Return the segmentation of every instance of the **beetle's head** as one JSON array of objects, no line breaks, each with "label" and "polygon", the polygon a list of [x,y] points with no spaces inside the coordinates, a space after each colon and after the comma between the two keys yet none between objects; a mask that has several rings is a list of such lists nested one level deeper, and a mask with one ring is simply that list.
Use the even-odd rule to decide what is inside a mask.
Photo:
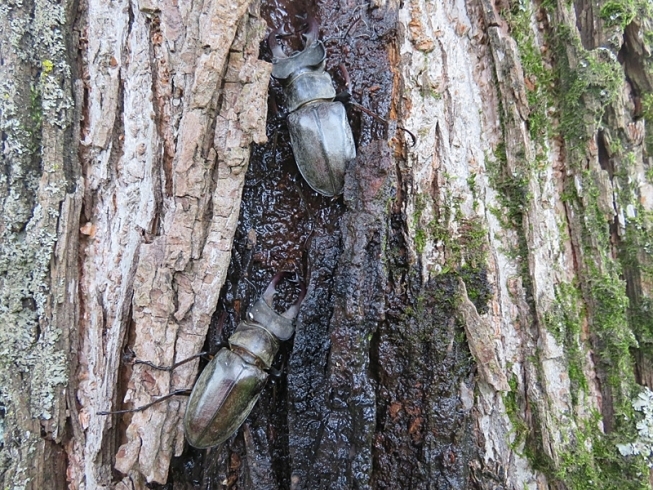
[{"label": "beetle's head", "polygon": [[274,310],[273,301],[276,290],[276,286],[286,273],[279,271],[273,278],[263,294],[247,313],[248,319],[264,327],[282,341],[287,340],[294,334],[294,321],[299,312],[300,307],[306,293],[305,285],[301,282],[301,286],[300,293],[296,302],[292,305],[283,313],[279,314]]},{"label": "beetle's head", "polygon": [[[285,30],[284,25],[272,31],[268,37],[268,44],[275,59],[279,60],[288,58],[278,41],[278,37],[286,37],[290,35]],[[308,16],[307,19],[307,24],[302,32],[302,36],[304,39],[304,47],[301,52],[305,51],[317,41],[319,36],[319,27],[315,18]]]},{"label": "beetle's head", "polygon": [[288,36],[283,26],[272,31],[268,37],[268,44],[273,55],[272,61],[273,65],[272,76],[277,79],[285,80],[295,73],[320,67],[326,58],[326,50],[319,38],[319,27],[315,19],[309,16],[307,19],[307,25],[302,34],[304,41],[304,46],[302,50],[294,53],[289,56],[284,52],[283,48],[279,43],[278,38]]}]

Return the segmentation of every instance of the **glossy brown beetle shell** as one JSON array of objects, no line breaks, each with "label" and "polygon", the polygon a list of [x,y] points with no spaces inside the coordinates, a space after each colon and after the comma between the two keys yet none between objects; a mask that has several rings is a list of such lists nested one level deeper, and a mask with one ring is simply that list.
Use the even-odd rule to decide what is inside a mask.
[{"label": "glossy brown beetle shell", "polygon": [[207,448],[220,444],[230,437],[237,430],[247,417],[256,403],[268,377],[267,373],[256,366],[247,362],[238,354],[228,349],[221,349],[202,372],[190,396],[184,419],[184,427],[186,438],[194,448]]}]

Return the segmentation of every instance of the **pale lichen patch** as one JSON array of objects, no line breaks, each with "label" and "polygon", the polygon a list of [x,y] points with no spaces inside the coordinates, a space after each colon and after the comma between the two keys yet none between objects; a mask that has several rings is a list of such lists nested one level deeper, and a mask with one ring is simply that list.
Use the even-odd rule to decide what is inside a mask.
[{"label": "pale lichen patch", "polygon": [[[0,330],[0,390],[7,413],[4,421],[3,456],[0,471],[7,486],[41,488],[43,475],[38,469],[43,463],[46,444],[60,443],[65,415],[65,387],[68,382],[69,363],[67,346],[75,308],[71,303],[62,303],[56,298],[67,297],[75,291],[74,282],[60,280],[70,273],[70,255],[55,255],[56,247],[64,242],[74,248],[76,233],[75,224],[78,212],[60,214],[65,200],[75,193],[73,150],[63,142],[70,142],[72,101],[67,47],[63,34],[67,25],[65,6],[60,3],[38,0],[32,3],[4,2],[0,8],[0,49],[4,55],[0,71],[0,131],[2,135],[0,194],[0,323],[5,327]],[[44,444],[42,431],[51,442]]]}]

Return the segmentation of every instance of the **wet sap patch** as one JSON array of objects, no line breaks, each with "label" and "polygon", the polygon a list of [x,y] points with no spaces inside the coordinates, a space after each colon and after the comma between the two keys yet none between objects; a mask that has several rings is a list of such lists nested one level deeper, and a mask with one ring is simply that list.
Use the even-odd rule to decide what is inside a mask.
[{"label": "wet sap patch", "polygon": [[[183,455],[173,460],[168,484],[156,488],[249,489],[335,489],[358,488],[464,489],[469,487],[468,463],[475,453],[469,411],[464,410],[460,398],[461,382],[473,391],[474,368],[461,325],[457,324],[455,306],[457,276],[453,273],[421,285],[418,265],[410,262],[403,236],[407,232],[400,199],[409,176],[387,147],[388,131],[384,124],[349,109],[348,113],[359,153],[355,167],[348,169],[345,195],[327,199],[313,191],[302,178],[292,157],[280,85],[272,80],[267,121],[268,144],[253,147],[227,277],[204,349],[215,353],[231,335],[249,307],[260,296],[275,273],[281,270],[292,272],[280,286],[275,306],[280,312],[297,299],[299,279],[308,286],[293,340],[283,343],[274,365],[282,375],[269,381],[253,411],[239,431],[222,446],[203,451],[187,447]],[[285,24],[287,31],[299,31],[304,21],[298,16],[307,13],[319,20],[321,37],[327,49],[327,67],[340,91],[345,89],[340,63],[347,67],[354,100],[386,118],[391,111],[393,76],[388,60],[388,46],[395,41],[396,11],[363,7],[353,2],[326,3],[265,1],[260,12],[271,30]],[[300,48],[299,36],[282,39],[288,53]],[[467,271],[466,279],[487,285],[482,271]],[[270,62],[271,52],[263,42],[260,56]],[[488,294],[476,307],[481,311]]]}]

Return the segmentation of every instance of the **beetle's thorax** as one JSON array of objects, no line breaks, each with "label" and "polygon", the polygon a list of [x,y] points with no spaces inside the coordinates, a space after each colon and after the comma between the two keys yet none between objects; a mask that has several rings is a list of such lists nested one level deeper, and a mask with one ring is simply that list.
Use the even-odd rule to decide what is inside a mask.
[{"label": "beetle's thorax", "polygon": [[229,339],[230,348],[234,352],[239,354],[245,361],[258,367],[263,370],[269,369],[279,348],[280,342],[270,331],[263,326],[253,322],[244,321],[239,324],[236,330]]},{"label": "beetle's thorax", "polygon": [[247,313],[247,320],[242,321],[229,339],[230,346],[234,352],[238,352],[247,362],[258,366],[264,370],[269,369],[279,348],[280,342],[288,339],[294,334],[294,319],[287,318],[277,313],[264,299],[260,298]]},{"label": "beetle's thorax", "polygon": [[285,86],[284,91],[289,112],[293,112],[306,104],[317,101],[332,101],[335,97],[336,93],[332,83],[330,75],[324,71],[307,71],[301,73],[293,78],[288,85]]}]

